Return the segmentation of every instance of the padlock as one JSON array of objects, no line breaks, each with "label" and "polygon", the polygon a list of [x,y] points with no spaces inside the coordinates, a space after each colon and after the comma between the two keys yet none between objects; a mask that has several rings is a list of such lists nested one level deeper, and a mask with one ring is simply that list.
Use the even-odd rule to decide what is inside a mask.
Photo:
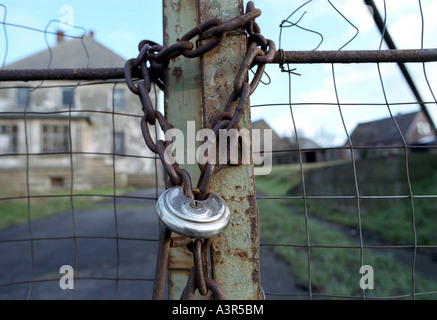
[{"label": "padlock", "polygon": [[229,223],[230,219],[230,211],[225,201],[218,195],[211,192],[205,200],[194,200],[184,195],[182,187],[177,186],[168,189],[161,194],[156,204],[157,213],[160,220],[172,231],[182,236],[198,239],[208,238],[221,233],[225,230]]}]

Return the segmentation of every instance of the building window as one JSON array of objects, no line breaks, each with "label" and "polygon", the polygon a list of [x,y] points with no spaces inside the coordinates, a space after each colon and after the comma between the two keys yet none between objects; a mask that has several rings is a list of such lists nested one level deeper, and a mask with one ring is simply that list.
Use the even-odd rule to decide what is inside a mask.
[{"label": "building window", "polygon": [[28,108],[30,104],[30,88],[24,87],[20,88],[17,88],[17,97],[16,95],[17,101],[17,106],[21,108]]},{"label": "building window", "polygon": [[69,152],[69,130],[68,126],[56,126],[44,125],[42,128],[42,144],[43,152]]},{"label": "building window", "polygon": [[114,154],[124,154],[125,152],[125,134],[120,132],[114,134],[114,138],[113,151]]},{"label": "building window", "polygon": [[1,125],[0,128],[0,153],[17,153],[18,151],[18,133],[17,126],[15,125]]},{"label": "building window", "polygon": [[112,98],[113,100],[113,106],[115,110],[121,110],[125,109],[125,91],[122,89],[115,89],[113,92]]},{"label": "building window", "polygon": [[62,91],[62,106],[65,108],[73,108],[75,105],[74,92],[74,88],[63,88]]},{"label": "building window", "polygon": [[60,189],[64,188],[64,178],[62,177],[51,177],[50,180],[52,189]]}]

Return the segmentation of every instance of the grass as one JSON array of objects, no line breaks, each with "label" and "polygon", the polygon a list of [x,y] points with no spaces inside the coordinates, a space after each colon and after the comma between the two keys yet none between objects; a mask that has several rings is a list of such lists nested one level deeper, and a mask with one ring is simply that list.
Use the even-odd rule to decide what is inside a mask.
[{"label": "grass", "polygon": [[[363,230],[378,236],[383,240],[395,244],[415,244],[413,225],[416,230],[417,243],[423,245],[435,245],[437,241],[437,197],[437,160],[436,156],[425,157],[421,154],[410,157],[411,186],[413,194],[421,196],[416,198],[392,199],[360,199],[361,222]],[[310,199],[306,202],[312,214],[328,221],[350,227],[358,227],[358,209],[356,200],[326,200]],[[391,162],[385,159],[372,163],[373,171],[378,172],[384,172]],[[406,182],[399,194],[408,196],[410,191]],[[300,210],[304,209],[302,202],[296,206]],[[378,182],[375,182],[374,190],[378,188]],[[335,184],[341,184],[342,180],[337,180]],[[293,188],[293,184],[289,184],[289,190]],[[361,181],[362,186],[367,182]],[[386,182],[380,184],[387,184]]]},{"label": "grass", "polygon": [[[270,199],[259,199],[258,204],[260,215],[260,232],[264,243],[282,244],[286,246],[274,245],[273,250],[287,262],[299,286],[309,288],[309,275],[313,292],[325,295],[355,296],[360,297],[363,293],[359,286],[361,259],[364,264],[371,265],[375,271],[375,290],[365,290],[366,297],[390,297],[397,296],[409,298],[413,291],[413,286],[411,264],[400,263],[392,251],[387,249],[381,250],[353,248],[348,247],[359,247],[359,243],[347,235],[342,228],[337,228],[336,225],[357,227],[357,215],[348,213],[315,200],[307,200],[308,222],[303,213],[305,209],[304,200]],[[402,199],[389,206],[382,204],[373,204],[367,208],[379,208],[378,211],[365,210],[362,221],[363,229],[379,235],[389,242],[402,243],[411,243],[412,235],[412,223],[410,199]],[[295,165],[274,167],[270,176],[257,176],[257,192],[267,196],[286,196],[291,188],[300,184],[300,167]],[[434,214],[436,208],[434,199],[427,198],[414,200],[418,239],[422,242],[435,242],[436,220]],[[412,168],[412,186],[415,194],[437,194],[436,181],[436,172],[428,174],[423,174],[423,158],[419,157],[417,163],[422,168]],[[415,293],[432,292],[437,291],[437,283],[415,273]],[[305,174],[322,167],[323,164],[309,165],[305,164]],[[418,295],[416,299],[436,299],[435,295]],[[311,246],[309,251],[307,245],[308,240]],[[415,166],[414,158],[411,164]]]},{"label": "grass", "polygon": [[[96,206],[97,202],[104,199],[107,196],[113,196],[114,192],[112,188],[102,189],[83,191],[73,193],[73,198],[67,191],[57,191],[41,194],[33,194],[28,199],[26,196],[18,197],[10,192],[2,192],[0,204],[0,230],[16,225],[27,222],[29,217],[33,220],[46,217],[72,209],[79,210]],[[121,195],[133,190],[133,188],[119,188],[116,195]]]},{"label": "grass", "polygon": [[[259,186],[264,190],[269,192],[266,192],[273,196],[287,196],[288,190],[299,184],[301,181],[301,170],[299,164],[292,164],[290,165],[278,165],[273,167],[270,174],[266,176],[259,176],[257,179],[257,188],[258,186],[258,182],[263,184]],[[343,163],[338,161],[333,162],[317,163],[309,163],[305,165],[303,169],[305,175],[311,171],[328,166]]]},{"label": "grass", "polygon": [[[412,294],[412,277],[411,268],[399,263],[394,256],[386,251],[376,252],[369,249],[362,250],[343,247],[358,246],[359,244],[352,241],[341,232],[331,228],[322,223],[310,218],[306,229],[305,217],[290,210],[290,202],[282,200],[258,200],[260,216],[260,232],[264,243],[284,244],[287,246],[275,246],[274,251],[289,263],[291,273],[295,276],[297,285],[304,288],[309,288],[308,271],[310,275],[313,293],[327,295],[354,296],[360,297],[362,292],[359,286],[361,275],[359,271],[361,264],[361,253],[363,257],[363,264],[371,265],[375,271],[375,290],[366,290],[366,297],[386,297]],[[436,290],[436,284],[416,274],[416,292],[431,292]],[[317,246],[309,251],[306,246],[308,233],[311,246]]]}]

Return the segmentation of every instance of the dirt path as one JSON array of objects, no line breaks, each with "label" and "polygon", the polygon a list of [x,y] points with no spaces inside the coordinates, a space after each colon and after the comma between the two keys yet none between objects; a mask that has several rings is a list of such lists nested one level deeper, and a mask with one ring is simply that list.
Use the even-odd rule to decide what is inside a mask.
[{"label": "dirt path", "polygon": [[[85,300],[102,299],[151,299],[157,249],[158,229],[158,222],[153,200],[129,198],[118,198],[115,211],[112,199],[101,202],[98,208],[65,212],[46,218],[32,221],[29,227],[27,223],[0,231],[0,299],[81,299]],[[293,278],[286,264],[272,253],[269,247],[260,247],[260,256],[262,287],[267,294],[265,299],[298,299],[303,297],[282,296],[281,293],[306,293],[295,287]],[[59,270],[62,265],[71,265],[76,272],[75,276],[82,279],[76,280],[74,290],[62,290],[59,285],[61,276]],[[155,190],[137,190],[132,196],[155,196]]]}]

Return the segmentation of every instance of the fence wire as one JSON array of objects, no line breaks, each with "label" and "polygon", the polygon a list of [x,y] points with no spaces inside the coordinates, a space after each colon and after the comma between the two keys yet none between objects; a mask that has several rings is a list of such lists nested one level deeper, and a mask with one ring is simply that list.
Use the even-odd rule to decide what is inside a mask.
[{"label": "fence wire", "polygon": [[[146,226],[154,221],[154,204],[162,188],[162,174],[155,155],[148,152],[139,139],[137,127],[141,118],[141,107],[134,98],[130,100],[125,82],[120,80],[94,81],[21,81],[0,83],[1,173],[0,202],[1,214],[0,250],[2,261],[0,276],[0,299],[150,299],[153,285],[154,256],[158,231]],[[77,67],[90,68],[99,62],[99,56],[93,55],[97,41],[84,28],[71,26],[79,35],[50,31],[55,26],[60,26],[60,21],[51,20],[45,29],[7,22],[7,6],[0,5],[4,13],[2,23],[5,43],[2,69],[50,69],[75,56],[83,57]],[[9,49],[8,32],[18,29],[37,35],[43,33],[47,46],[42,58],[22,64],[6,64]],[[63,265],[71,266],[74,276],[68,283],[74,282],[75,290],[63,290],[60,286],[60,278],[67,274],[59,268]],[[56,46],[49,45],[58,36],[58,45],[69,43],[75,51],[64,57],[60,56]],[[103,48],[96,48],[117,62],[117,57]],[[126,221],[136,219],[134,226],[126,227]],[[160,94],[155,90],[156,103]],[[137,261],[132,261],[132,256],[137,256]],[[95,214],[95,220],[87,220]]]},{"label": "fence wire", "polygon": [[[398,101],[398,90],[410,91],[398,73],[396,85],[384,77],[392,70],[381,64],[352,65],[322,64],[308,66],[286,63],[268,66],[265,87],[253,95],[251,108],[254,120],[262,119],[279,134],[271,152],[274,164],[270,175],[257,177],[258,202],[260,215],[262,284],[267,299],[435,299],[437,293],[435,215],[437,198],[435,156],[437,146],[435,142],[412,145],[404,130],[402,119],[395,111],[433,109],[437,104],[433,89],[432,62],[423,62],[420,92],[426,92],[427,100]],[[73,266],[77,288],[85,288],[98,299],[148,298],[151,294],[158,231],[147,227],[155,218],[153,207],[161,191],[162,172],[155,155],[147,152],[138,133],[141,108],[125,99],[126,109],[119,109],[121,88],[125,88],[125,81],[60,81],[2,82],[0,86],[1,103],[6,104],[13,91],[24,106],[18,111],[0,107],[0,133],[2,137],[0,159],[3,181],[0,194],[1,223],[0,238],[2,269],[0,276],[0,298],[37,299],[46,297],[91,298],[78,294],[79,290],[63,290],[59,287],[61,262]],[[323,30],[317,30],[305,21],[321,5],[318,0],[292,2],[290,13],[279,25],[279,48],[287,50],[296,42],[288,34],[295,29],[315,41],[308,50],[318,50],[328,43]],[[385,115],[397,139],[358,143],[354,128],[379,118],[370,115],[381,108],[387,109]],[[61,110],[32,108],[32,97],[48,89],[59,95],[64,88],[67,101]],[[11,28],[25,29],[48,37],[60,36],[48,28],[58,21],[51,21],[45,30],[7,22],[7,6],[0,5],[4,12],[2,22],[5,45],[2,69],[7,70],[8,32]],[[335,1],[327,1],[327,6],[353,31],[336,49],[341,51],[355,45],[360,30]],[[102,126],[92,142],[105,141],[105,147],[77,146],[78,135],[97,123]],[[349,68],[366,84],[357,90],[357,99],[343,98]],[[89,36],[78,26],[80,36],[62,35],[80,41],[80,54],[85,55],[85,67],[91,68],[93,61],[85,38]],[[372,266],[374,271],[374,290],[359,287],[361,266]],[[96,93],[103,90],[95,105],[78,105],[74,97]],[[384,33],[378,40],[378,49],[384,49],[384,36],[388,31],[386,1],[379,1],[384,20]],[[425,48],[424,37],[426,30],[422,2],[418,0],[417,5],[421,22],[420,49]],[[43,184],[37,165],[52,160],[43,175],[51,178]],[[300,80],[314,81],[310,95],[305,96]],[[54,62],[53,48],[48,44],[48,64],[40,67],[50,68]],[[128,166],[138,160],[144,166],[131,172],[121,165]],[[93,169],[85,173],[89,180],[105,177],[93,184],[82,177],[85,166]],[[59,208],[65,213],[45,218],[45,213]],[[58,161],[65,165],[67,172],[55,172]],[[329,79],[318,88],[317,77]],[[11,175],[12,163],[19,163],[19,168]],[[66,248],[67,252],[56,252],[55,247]],[[374,99],[375,91],[382,97],[382,101]],[[155,91],[156,106],[161,95]],[[101,230],[113,230],[107,234],[100,234]],[[146,167],[148,175],[139,175]],[[59,257],[47,256],[55,251]],[[34,131],[35,122],[41,129]],[[83,160],[91,161],[81,167]],[[108,229],[99,229],[109,223]]]},{"label": "fence wire", "polygon": [[[429,223],[430,234],[436,233],[432,221],[435,217],[436,188],[421,189],[418,174],[418,154],[426,152],[425,162],[435,162],[436,142],[421,145],[412,143],[405,130],[402,117],[395,110],[409,113],[413,104],[422,112],[434,109],[437,103],[428,72],[434,63],[422,64],[423,85],[420,89],[432,99],[424,101],[416,94],[412,101],[401,101],[388,91],[417,90],[414,82],[403,86],[403,76],[399,74],[398,87],[388,86],[380,63],[366,65],[358,76],[369,80],[361,82],[361,89],[355,88],[358,96],[365,96],[372,99],[362,101],[352,100],[349,94],[343,101],[341,88],[347,85],[341,78],[347,68],[354,70],[356,66],[333,64],[306,67],[290,63],[282,66],[281,71],[287,73],[287,87],[281,96],[282,102],[252,105],[253,113],[257,115],[266,110],[271,116],[265,118],[273,129],[281,130],[279,125],[288,122],[290,130],[286,132],[287,146],[281,146],[282,139],[276,140],[277,148],[273,147],[272,156],[285,165],[274,167],[270,177],[259,177],[257,181],[258,201],[260,206],[262,247],[272,248],[289,266],[295,278],[288,280],[288,288],[266,290],[269,284],[264,284],[266,296],[275,299],[435,299],[436,289],[435,256],[436,236],[424,237],[424,224]],[[302,36],[315,37],[313,50],[318,50],[326,40],[322,31],[307,27],[303,22],[321,2],[311,1],[302,2],[280,25],[279,47],[287,48],[293,41],[292,35],[287,36],[288,29],[295,28]],[[306,73],[332,79],[322,84],[332,93],[329,100],[296,101],[303,86],[299,85]],[[361,30],[331,1],[327,2],[335,14],[349,26],[350,35],[336,50],[340,51],[353,44]],[[360,268],[369,265],[374,268],[375,288],[360,287]],[[388,16],[386,0],[377,3],[383,8],[383,29],[379,44],[379,50],[383,49],[389,30],[387,23]],[[425,21],[421,0],[417,4],[421,22],[420,49],[424,48]],[[373,81],[378,83],[383,102],[372,102]],[[368,116],[381,107],[386,107],[386,121],[382,124],[377,116]],[[332,142],[333,132],[341,126],[343,133],[343,143]],[[389,135],[391,130],[397,134],[396,142],[379,135]],[[281,120],[274,116],[276,108],[284,118],[288,109],[288,120]],[[308,159],[308,154],[323,154],[323,160]],[[312,138],[326,147],[307,141],[312,129]],[[360,140],[358,129],[360,123],[368,132],[363,132]],[[324,93],[325,88],[319,90],[314,83],[313,92]],[[427,183],[435,186],[435,175]],[[398,189],[398,179],[402,179],[403,187]],[[383,130],[377,131],[377,124],[384,125]],[[408,233],[407,240],[401,236],[402,231]],[[433,175],[433,169],[428,168],[427,175]],[[287,223],[302,224],[290,228]],[[314,130],[320,123],[325,129]],[[388,170],[391,179],[383,178]],[[395,173],[390,167],[399,168]],[[430,135],[436,137],[433,128]],[[401,211],[407,212],[407,217],[403,216]],[[365,1],[368,6],[374,1]],[[429,124],[434,127],[432,117]],[[280,218],[273,217],[280,212]],[[362,15],[368,14],[364,8]]]}]

